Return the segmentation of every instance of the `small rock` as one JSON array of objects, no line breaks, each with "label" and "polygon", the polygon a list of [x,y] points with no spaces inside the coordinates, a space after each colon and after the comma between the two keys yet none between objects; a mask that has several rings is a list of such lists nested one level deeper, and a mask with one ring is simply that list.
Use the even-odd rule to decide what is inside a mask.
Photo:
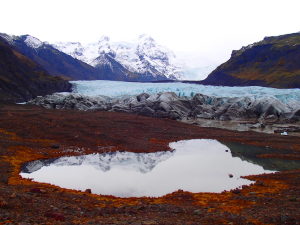
[{"label": "small rock", "polygon": [[281,133],[280,134],[285,136],[289,134],[285,131]]},{"label": "small rock", "polygon": [[50,146],[52,147],[50,148],[56,149],[60,148],[60,145],[58,144],[54,144]]},{"label": "small rock", "polygon": [[16,193],[12,193],[10,196],[10,198],[16,198],[17,197]]},{"label": "small rock", "polygon": [[289,200],[289,201],[296,202],[297,202],[297,198],[295,197],[291,197]]},{"label": "small rock", "polygon": [[92,193],[91,189],[86,189],[85,191],[86,193],[90,193],[91,194]]},{"label": "small rock", "polygon": [[50,205],[50,208],[52,208],[52,210],[58,210],[58,208],[52,205]]},{"label": "small rock", "polygon": [[47,191],[43,189],[40,189],[40,193],[44,193],[43,194],[47,193]]},{"label": "small rock", "polygon": [[198,210],[194,210],[193,213],[195,215],[201,215],[201,210],[197,209]]},{"label": "small rock", "polygon": [[238,189],[233,189],[235,190],[231,190],[232,193],[237,194],[241,193],[242,192]]},{"label": "small rock", "polygon": [[30,192],[35,193],[42,193],[42,194],[46,193],[46,190],[38,188],[32,188],[31,190],[30,188]]}]

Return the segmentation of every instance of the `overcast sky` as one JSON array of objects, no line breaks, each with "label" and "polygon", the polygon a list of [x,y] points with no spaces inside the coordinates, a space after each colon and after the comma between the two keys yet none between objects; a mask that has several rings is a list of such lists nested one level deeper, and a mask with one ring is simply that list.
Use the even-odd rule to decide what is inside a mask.
[{"label": "overcast sky", "polygon": [[103,35],[110,36],[114,41],[135,39],[139,35],[145,33],[150,35],[159,43],[168,47],[176,52],[189,52],[199,55],[199,59],[205,63],[212,61],[221,62],[230,57],[231,51],[260,40],[264,37],[300,31],[300,0],[294,0],[25,0],[2,0],[0,17],[1,21],[0,32],[11,34],[30,34],[42,40],[51,42],[60,41],[70,41],[91,42],[96,41]]}]

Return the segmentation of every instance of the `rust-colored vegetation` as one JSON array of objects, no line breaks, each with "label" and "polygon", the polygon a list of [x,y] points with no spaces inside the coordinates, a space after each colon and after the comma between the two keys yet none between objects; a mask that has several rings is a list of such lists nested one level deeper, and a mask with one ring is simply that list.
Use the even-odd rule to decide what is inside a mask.
[{"label": "rust-colored vegetation", "polygon": [[[1,170],[0,187],[0,224],[18,223],[41,224],[128,224],[132,223],[141,224],[297,224],[300,220],[300,171],[289,171],[271,174],[246,177],[253,180],[253,184],[242,188],[221,193],[191,193],[180,190],[159,198],[119,198],[112,196],[101,196],[90,193],[64,189],[48,184],[36,183],[20,177],[19,173],[23,163],[34,160],[70,155],[122,150],[138,152],[147,152],[168,150],[168,143],[172,141],[197,138],[210,138],[222,141],[244,143],[261,146],[270,146],[280,149],[286,148],[290,149],[289,159],[299,159],[300,143],[297,137],[285,137],[278,135],[270,135],[251,132],[239,132],[208,128],[202,128],[165,119],[157,119],[121,113],[99,112],[87,112],[48,110],[30,106],[3,106],[0,110],[0,166]],[[262,157],[274,157],[274,155],[265,155]]]}]

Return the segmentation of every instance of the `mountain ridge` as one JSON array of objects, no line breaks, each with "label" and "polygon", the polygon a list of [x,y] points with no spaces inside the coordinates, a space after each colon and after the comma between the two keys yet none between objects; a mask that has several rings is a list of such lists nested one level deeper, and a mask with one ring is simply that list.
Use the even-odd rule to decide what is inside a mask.
[{"label": "mountain ridge", "polygon": [[0,36],[6,39],[8,43],[22,54],[26,56],[37,63],[47,71],[51,75],[56,76],[60,76],[68,79],[77,80],[81,79],[84,80],[100,79],[102,78],[99,74],[94,68],[89,65],[66,54],[56,49],[46,42],[43,42],[36,38],[29,35],[12,36],[5,34],[0,34]]},{"label": "mountain ridge", "polygon": [[71,84],[64,80],[58,77],[50,76],[42,67],[32,60],[22,54],[15,49],[8,43],[6,39],[0,37],[0,101],[7,102],[20,102],[29,100],[40,95],[45,95],[50,94],[55,92],[70,91],[71,89]]},{"label": "mountain ridge", "polygon": [[175,55],[170,51],[156,43],[153,38],[145,35],[140,37],[139,43],[119,42],[121,43],[110,43],[110,39],[104,36],[96,43],[92,43],[84,47],[80,42],[71,42],[65,43],[61,42],[57,45],[41,41],[37,38],[30,35],[23,35],[17,36],[0,33],[0,36],[4,38],[7,42],[21,53],[40,65],[50,74],[56,76],[60,76],[72,80],[107,80],[130,81],[138,81],[143,82],[165,80],[176,80],[180,78],[182,74],[179,67],[177,67],[173,61]]},{"label": "mountain ridge", "polygon": [[[84,45],[79,42],[60,42],[52,44],[54,47],[66,53],[95,67],[101,67],[102,64],[107,64],[107,62],[103,62],[102,58],[109,57],[119,64],[128,71],[126,75],[131,79],[130,74],[135,74],[135,77],[140,76],[147,80],[176,80],[182,78],[182,73],[181,68],[174,63],[176,57],[174,53],[158,44],[157,44],[153,38],[147,35],[140,35],[137,42],[111,42],[109,37],[105,36],[101,37],[97,42]],[[148,78],[152,77],[152,79]]]},{"label": "mountain ridge", "polygon": [[231,58],[226,62],[222,64],[209,74],[207,78],[199,83],[206,85],[242,86],[262,86],[280,88],[300,88],[300,32],[277,36],[267,37],[260,41],[241,48],[239,51],[232,51]]}]

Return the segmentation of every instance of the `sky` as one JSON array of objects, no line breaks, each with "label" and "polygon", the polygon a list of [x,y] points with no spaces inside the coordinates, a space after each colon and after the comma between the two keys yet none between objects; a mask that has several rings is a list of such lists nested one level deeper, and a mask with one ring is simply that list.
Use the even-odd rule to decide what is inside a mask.
[{"label": "sky", "polygon": [[153,37],[156,41],[172,50],[181,57],[186,59],[186,62],[195,67],[203,67],[224,62],[229,59],[232,50],[236,50],[244,46],[263,39],[264,37],[296,32],[300,32],[300,17],[299,12],[300,0],[163,0],[29,0],[2,0],[0,19],[1,19],[0,32],[17,35],[29,34],[38,38],[43,41],[53,42],[60,41],[77,41],[85,43],[97,41],[103,35],[109,36],[112,41],[129,41],[135,39],[141,34],[147,34]]}]

